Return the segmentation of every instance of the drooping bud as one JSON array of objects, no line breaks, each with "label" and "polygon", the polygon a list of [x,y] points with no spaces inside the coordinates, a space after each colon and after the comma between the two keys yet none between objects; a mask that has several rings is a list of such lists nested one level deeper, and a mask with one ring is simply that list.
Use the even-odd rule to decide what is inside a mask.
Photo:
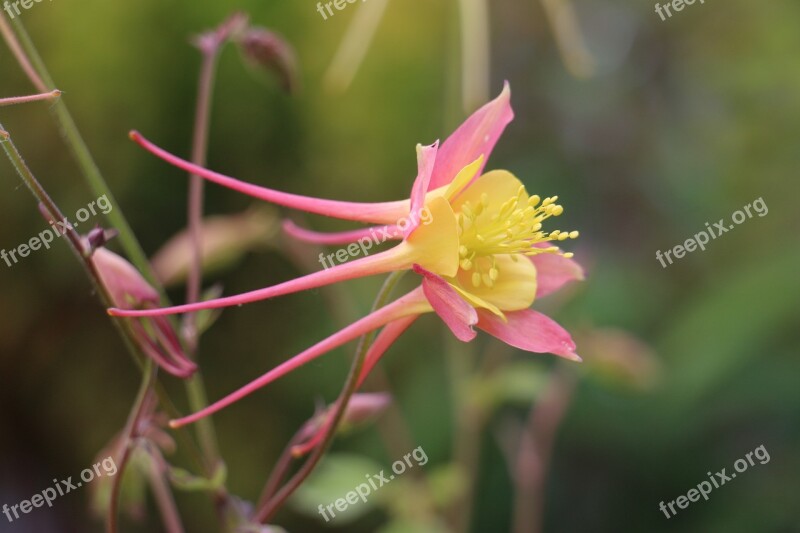
[{"label": "drooping bud", "polygon": [[[388,393],[355,393],[351,398],[346,407],[341,423],[336,430],[340,432],[347,432],[356,427],[371,422],[381,415],[391,403],[392,399]],[[316,415],[306,423],[301,439],[305,440],[292,448],[292,454],[297,458],[310,452],[321,440],[331,421],[331,416],[338,405],[334,402],[322,412]]]},{"label": "drooping bud", "polygon": [[290,44],[281,36],[265,28],[253,26],[243,33],[237,42],[244,58],[250,65],[260,70],[271,72],[277,76],[283,89],[290,94],[299,89],[299,82],[296,55]]},{"label": "drooping bud", "polygon": [[[159,294],[127,260],[104,248],[96,249],[91,259],[94,264],[101,282],[115,306],[127,309],[155,308],[160,304]],[[139,348],[163,369],[176,377],[187,378],[195,372],[196,366],[185,354],[178,338],[169,321],[161,317],[149,317],[142,320],[131,321],[131,325]]]}]

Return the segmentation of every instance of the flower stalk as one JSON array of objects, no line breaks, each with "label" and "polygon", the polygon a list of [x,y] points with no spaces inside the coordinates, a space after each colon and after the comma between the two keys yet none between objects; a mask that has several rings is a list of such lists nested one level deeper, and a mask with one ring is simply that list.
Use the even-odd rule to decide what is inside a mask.
[{"label": "flower stalk", "polygon": [[[254,513],[255,521],[259,523],[265,523],[269,521],[281,506],[310,474],[319,462],[330,444],[337,429],[344,416],[349,401],[358,388],[362,380],[363,371],[369,350],[375,338],[375,331],[363,335],[360,340],[345,384],[330,415],[330,422],[325,425],[323,435],[318,444],[313,450],[306,461],[297,473],[261,507]],[[385,281],[374,302],[372,310],[374,311],[384,306],[391,296],[392,292],[406,271],[398,271],[390,274]],[[294,446],[294,438],[285,452],[291,454],[291,450]]]},{"label": "flower stalk", "polygon": [[[119,206],[105,181],[63,100],[59,98],[52,108],[53,115],[59,127],[61,134],[79,166],[90,188],[98,197],[105,195],[112,205]],[[14,31],[5,19],[0,15],[0,33],[31,82],[42,93],[46,93],[55,85],[33,42],[19,19],[13,21]],[[161,301],[168,305],[168,300],[161,285],[155,275],[145,254],[120,208],[116,208],[107,214],[108,222],[117,230],[120,244],[128,258],[159,294]],[[27,168],[18,153],[10,153],[8,136],[0,124],[0,138],[5,149],[26,184],[47,209],[53,220],[65,220]],[[209,477],[221,461],[217,450],[215,433],[212,420],[205,420],[198,425],[197,432],[206,473]],[[199,371],[185,382],[189,406],[194,411],[203,409],[207,404],[204,381]],[[92,264],[81,252],[79,239],[75,234],[70,240],[75,253],[80,255],[93,283],[105,306],[110,305],[111,299],[99,281],[99,277]],[[140,353],[135,340],[136,336],[127,321],[113,321],[138,365],[143,370],[143,364],[139,357]],[[222,507],[225,492],[223,487],[215,496],[218,508]],[[162,402],[168,401],[161,386],[157,383],[156,389]]]},{"label": "flower stalk", "polygon": [[[202,59],[199,77],[191,160],[195,165],[204,166],[207,158],[211,108],[218,60],[223,44],[247,21],[243,14],[235,14],[216,29],[201,35],[195,39],[194,43],[201,53]],[[204,191],[204,181],[194,173],[190,177],[188,200],[188,217],[187,226],[192,246],[192,256],[188,272],[186,295],[187,305],[199,302],[202,279],[202,234]],[[191,313],[183,317],[183,332],[188,351],[192,356],[196,355],[198,336],[195,314]]]},{"label": "flower stalk", "polygon": [[106,529],[107,533],[118,533],[118,510],[123,477],[134,449],[133,443],[136,438],[140,419],[145,411],[145,407],[148,403],[157,375],[157,368],[150,360],[145,359],[142,380],[128,419],[121,444],[122,449],[117,462],[118,471],[113,480],[110,501],[107,516]]}]

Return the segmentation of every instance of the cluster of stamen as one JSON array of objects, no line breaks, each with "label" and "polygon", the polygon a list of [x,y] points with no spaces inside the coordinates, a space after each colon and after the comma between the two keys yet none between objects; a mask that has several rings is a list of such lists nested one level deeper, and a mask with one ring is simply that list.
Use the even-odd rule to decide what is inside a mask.
[{"label": "cluster of stamen", "polygon": [[548,197],[542,201],[538,195],[528,197],[524,187],[520,186],[517,194],[503,203],[498,211],[489,213],[488,196],[484,193],[477,204],[468,201],[462,204],[458,217],[460,244],[459,253],[461,270],[472,271],[471,280],[473,285],[478,288],[481,284],[492,287],[500,275],[497,265],[495,254],[508,254],[516,261],[519,255],[531,256],[542,253],[556,253],[568,258],[572,257],[572,253],[562,253],[557,246],[541,247],[535,245],[545,242],[561,241],[577,238],[579,234],[577,231],[566,232],[555,230],[548,233],[542,231],[542,222],[551,217],[557,217],[563,213],[563,207],[555,203],[559,197]]}]

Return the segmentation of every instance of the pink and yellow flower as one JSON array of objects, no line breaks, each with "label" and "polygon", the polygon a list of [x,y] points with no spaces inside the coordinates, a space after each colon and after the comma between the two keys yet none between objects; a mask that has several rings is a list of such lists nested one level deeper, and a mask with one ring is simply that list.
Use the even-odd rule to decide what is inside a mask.
[{"label": "pink and yellow flower", "polygon": [[[517,348],[538,353],[551,353],[580,361],[569,333],[547,316],[530,309],[536,298],[548,295],[568,282],[583,278],[582,268],[554,243],[579,236],[577,232],[544,231],[544,222],[563,213],[556,197],[530,196],[521,182],[510,173],[499,169],[483,173],[485,162],[508,123],[513,119],[508,84],[499,96],[469,117],[444,143],[417,147],[418,172],[409,200],[379,203],[357,203],[318,199],[295,195],[249,184],[192,164],[157,147],[135,132],[131,138],[149,151],[173,165],[218,184],[285,207],[362,223],[394,226],[401,241],[389,250],[266,288],[200,303],[159,309],[135,310],[109,309],[110,315],[136,317],[181,313],[244,304],[359,277],[412,268],[422,278],[420,287],[325,339],[203,411],[177,421],[173,425],[189,423],[222,408],[317,357],[365,333],[384,327],[368,355],[362,380],[389,346],[420,315],[435,311],[460,340],[469,341],[476,337],[475,326]],[[324,235],[288,226],[287,231],[296,237],[325,244],[355,242],[366,234],[367,230]],[[427,209],[428,223],[420,225],[418,217],[408,215]],[[398,220],[411,221],[397,226]]]}]

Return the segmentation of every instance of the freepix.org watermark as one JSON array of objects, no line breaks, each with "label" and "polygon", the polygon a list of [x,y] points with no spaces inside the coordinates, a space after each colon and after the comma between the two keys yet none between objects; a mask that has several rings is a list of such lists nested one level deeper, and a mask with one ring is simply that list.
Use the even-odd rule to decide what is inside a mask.
[{"label": "freepix.org watermark", "polygon": [[84,483],[89,483],[95,479],[105,476],[111,477],[117,473],[117,466],[111,456],[110,456],[88,468],[84,469],[80,474],[81,481],[72,481],[72,475],[65,480],[53,479],[53,485],[34,495],[29,500],[24,500],[14,505],[3,504],[2,511],[9,522],[13,522],[21,517],[20,513],[27,514],[36,508],[46,505],[51,508],[54,500],[82,487]]},{"label": "freepix.org watermark", "polygon": [[60,221],[51,224],[51,229],[47,229],[38,234],[38,236],[32,238],[26,243],[21,244],[15,248],[8,251],[4,249],[0,250],[0,257],[9,268],[18,263],[19,259],[29,256],[32,251],[37,251],[43,247],[48,250],[55,239],[65,234],[66,232],[78,227],[80,223],[88,221],[91,216],[96,216],[99,212],[106,215],[112,211],[113,207],[105,194],[96,200],[89,203],[86,208],[81,208],[76,212],[75,217],[79,222],[72,223],[68,220]]},{"label": "freepix.org watermark", "polygon": [[20,10],[20,5],[23,9],[27,10],[31,9],[35,3],[39,3],[44,0],[17,0],[12,2],[6,1],[3,2],[3,9],[7,12],[11,19],[14,19],[16,13],[16,16],[20,16],[22,12]]},{"label": "freepix.org watermark", "polygon": [[663,500],[659,504],[659,508],[668,519],[678,514],[675,508],[676,504],[679,509],[686,509],[690,503],[699,501],[701,495],[707,502],[709,495],[715,488],[719,488],[736,477],[738,473],[743,473],[751,466],[755,466],[754,455],[761,465],[767,464],[770,460],[770,456],[763,444],[754,450],[746,454],[744,458],[737,459],[733,466],[736,472],[732,472],[728,475],[725,468],[713,475],[708,471],[709,480],[705,480],[699,483],[696,488],[690,489],[686,495],[682,495],[671,501],[666,504]]},{"label": "freepix.org watermark", "polygon": [[[673,0],[670,2],[666,2],[663,6],[658,3],[655,4],[655,11],[660,17],[662,21],[673,16],[673,11],[678,12],[683,10],[685,6],[694,4],[696,0]],[[705,0],[699,0],[700,4],[704,4]]]},{"label": "freepix.org watermark", "polygon": [[395,479],[396,475],[400,475],[415,466],[423,466],[429,461],[424,449],[420,446],[404,455],[403,459],[395,461],[392,465],[393,474],[386,476],[383,469],[377,474],[366,474],[365,476],[368,482],[362,483],[355,487],[353,491],[350,491],[342,497],[323,507],[322,503],[318,507],[318,512],[327,522],[336,517],[335,509],[341,513],[347,510],[351,506],[357,504],[359,500],[365,503],[368,501],[368,496],[390,482]]},{"label": "freepix.org watermark", "polygon": [[[347,7],[347,4],[351,4],[356,2],[358,0],[335,0],[326,2],[323,6],[323,2],[317,2],[317,10],[323,18],[323,20],[328,20],[328,15],[332,17],[334,13],[332,6],[336,8],[337,11],[341,11]],[[366,2],[366,0],[361,0],[362,2]],[[328,14],[326,16],[326,9]]]},{"label": "freepix.org watermark", "polygon": [[373,228],[369,230],[369,234],[362,237],[345,248],[341,248],[335,252],[327,255],[319,253],[319,261],[326,270],[334,265],[343,263],[362,254],[366,257],[372,247],[398,237],[412,224],[429,225],[433,219],[432,213],[426,206],[397,221],[394,226],[384,226],[380,228]]},{"label": "freepix.org watermark", "polygon": [[686,240],[682,245],[678,245],[663,252],[659,249],[656,253],[656,258],[661,264],[663,269],[667,267],[666,259],[670,265],[673,263],[672,254],[677,259],[683,258],[687,252],[692,252],[699,248],[705,251],[705,245],[709,243],[711,239],[715,239],[721,235],[733,229],[735,225],[739,225],[753,217],[753,213],[750,208],[760,217],[766,216],[769,211],[767,206],[762,196],[750,204],[745,205],[742,210],[738,210],[733,213],[731,219],[733,224],[725,225],[725,219],[721,219],[712,225],[706,222],[706,229],[694,235],[694,237]]}]

